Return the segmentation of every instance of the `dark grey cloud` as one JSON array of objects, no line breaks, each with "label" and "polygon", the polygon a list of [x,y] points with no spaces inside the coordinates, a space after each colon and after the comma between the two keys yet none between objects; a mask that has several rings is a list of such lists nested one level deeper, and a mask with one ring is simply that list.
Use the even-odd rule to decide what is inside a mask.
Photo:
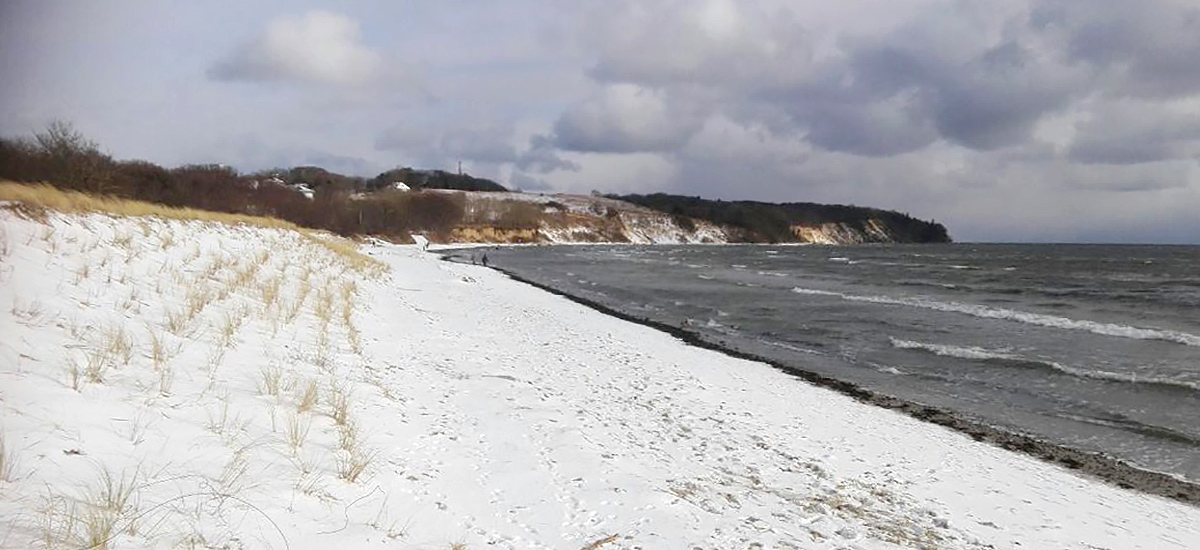
[{"label": "dark grey cloud", "polygon": [[828,104],[815,106],[803,114],[799,123],[807,128],[806,139],[814,145],[823,149],[867,156],[886,156],[910,152],[924,148],[938,137],[932,125],[920,120],[920,116],[912,106],[898,108],[877,104]]},{"label": "dark grey cloud", "polygon": [[672,151],[683,146],[708,116],[722,113],[740,117],[747,122],[768,124],[785,134],[801,136],[820,148],[866,156],[887,156],[918,150],[939,139],[982,151],[1015,145],[1027,140],[1041,118],[1069,106],[1087,72],[1064,65],[1063,52],[1033,50],[1046,44],[1019,16],[1008,14],[996,20],[980,16],[974,3],[939,5],[884,35],[842,39],[840,55],[818,58],[796,14],[747,9],[725,16],[733,21],[721,26],[687,10],[689,4],[671,4],[659,12],[614,18],[620,28],[605,28],[609,40],[590,74],[606,89],[616,86],[632,87],[662,102],[653,109],[640,109],[625,102],[593,98],[566,110],[555,127],[562,148],[598,152]]},{"label": "dark grey cloud", "polygon": [[1072,60],[1089,64],[1109,74],[1108,91],[1114,94],[1161,98],[1194,95],[1200,88],[1200,64],[1195,63],[1200,56],[1200,6],[1168,0],[1138,2],[1125,0],[1097,0],[1086,2],[1067,0],[1044,0],[1035,3],[1030,18],[1031,25],[1042,32],[1062,34],[1066,39],[1065,51]]},{"label": "dark grey cloud", "polygon": [[545,135],[534,135],[529,142],[529,149],[517,158],[515,165],[518,170],[545,174],[556,171],[568,171],[577,172],[581,168],[578,163],[564,159],[559,153],[554,144],[553,138]]},{"label": "dark grey cloud", "polygon": [[[973,22],[967,13],[950,18],[959,28],[947,29],[946,12],[923,16],[880,37],[845,42],[845,65],[833,69],[843,76],[820,95],[842,98],[841,108],[831,111],[805,102],[810,93],[796,95],[797,123],[810,125],[813,144],[833,150],[871,156],[916,150],[938,138],[972,149],[989,150],[1026,142],[1040,119],[1067,107],[1087,74],[1064,65],[1059,55],[1032,50],[1038,39],[1014,23],[1018,20]],[[880,130],[876,145],[850,131],[846,139],[824,139],[832,129],[864,127]],[[989,26],[1007,27],[999,36],[990,36]],[[966,4],[956,4],[947,9],[972,9]],[[936,130],[936,136],[930,135],[930,126]]]},{"label": "dark grey cloud", "polygon": [[[782,135],[794,135],[824,149],[864,156],[887,156],[917,151],[938,140],[985,152],[1028,142],[1042,120],[1068,111],[1076,102],[1098,93],[1161,97],[1194,96],[1200,87],[1200,9],[1169,1],[1158,2],[1035,0],[1025,9],[1002,9],[976,2],[938,3],[883,34],[842,38],[839,55],[820,57],[796,14],[751,6],[716,15],[680,2],[616,13],[602,25],[598,59],[589,73],[601,87],[625,86],[661,101],[652,110],[593,97],[565,111],[554,127],[559,146],[565,149],[598,152],[673,152],[686,145],[706,118],[720,113],[737,117],[747,123],[765,123]],[[1102,148],[1131,161],[1155,156],[1155,145],[1087,142],[1076,148],[1081,159],[1103,155]],[[681,99],[698,96],[707,100],[680,108]]]},{"label": "dark grey cloud", "polygon": [[1200,160],[1200,112],[1185,110],[1142,102],[1119,101],[1104,103],[1091,118],[1076,125],[1077,134],[1068,152],[1069,160],[1082,163],[1123,165],[1185,159]]}]

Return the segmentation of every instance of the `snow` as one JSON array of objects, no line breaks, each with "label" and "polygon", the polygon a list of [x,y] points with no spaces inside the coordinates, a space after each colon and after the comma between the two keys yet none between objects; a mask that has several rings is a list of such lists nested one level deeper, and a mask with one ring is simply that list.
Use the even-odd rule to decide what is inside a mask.
[{"label": "snow", "polygon": [[[0,485],[0,547],[41,548],[46,540],[80,548],[90,518],[113,519],[111,548],[498,548],[611,549],[844,548],[1154,549],[1195,548],[1200,540],[1200,510],[1178,502],[1119,489],[791,378],[767,366],[687,346],[669,335],[603,315],[478,266],[446,263],[414,246],[373,244],[363,248],[390,268],[380,275],[356,271],[337,255],[290,231],[181,222],[52,215],[44,225],[0,210],[0,425],[13,470]],[[104,499],[105,471],[112,486],[129,485],[129,499]],[[368,464],[353,482],[341,474],[356,460]],[[315,381],[318,401],[304,413],[305,390]],[[88,367],[102,365],[98,382],[87,380]],[[70,364],[75,363],[82,378],[73,383]]]}]

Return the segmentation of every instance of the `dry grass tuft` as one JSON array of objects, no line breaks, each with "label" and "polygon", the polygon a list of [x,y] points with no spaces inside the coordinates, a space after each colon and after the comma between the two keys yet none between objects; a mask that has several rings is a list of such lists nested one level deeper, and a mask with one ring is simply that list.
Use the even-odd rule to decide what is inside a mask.
[{"label": "dry grass tuft", "polygon": [[196,318],[208,305],[212,303],[214,296],[208,291],[202,288],[196,287],[189,291],[186,297],[186,314],[189,321]]},{"label": "dry grass tuft", "polygon": [[165,396],[170,395],[174,379],[174,369],[167,365],[165,365],[158,370],[158,391],[160,395]]},{"label": "dry grass tuft", "polygon": [[374,461],[378,453],[371,451],[365,451],[361,449],[356,449],[352,452],[340,451],[335,455],[335,463],[339,478],[351,483],[356,483]]},{"label": "dry grass tuft", "polygon": [[171,354],[167,350],[162,337],[159,336],[157,332],[152,329],[149,330],[150,342],[150,356],[153,366],[156,371],[162,370],[171,358]]},{"label": "dry grass tuft", "polygon": [[338,426],[338,448],[354,454],[360,447],[358,423],[348,419],[345,423]]},{"label": "dry grass tuft", "polygon": [[259,288],[264,308],[264,311],[275,305],[279,297],[281,287],[283,279],[281,275],[265,280]]},{"label": "dry grass tuft", "polygon": [[318,383],[315,379],[310,379],[301,386],[296,396],[296,411],[302,413],[310,411],[316,404],[318,396]]},{"label": "dry grass tuft", "polygon": [[229,401],[226,395],[221,400],[221,405],[215,412],[210,409],[207,413],[207,417],[206,428],[220,438],[224,442],[229,444],[235,441],[241,432],[245,430],[249,423],[249,420],[243,420],[240,414],[230,415]]},{"label": "dry grass tuft", "polygon": [[361,338],[357,328],[352,325],[348,325],[346,328],[346,335],[352,352],[358,355],[362,355],[363,351]]},{"label": "dry grass tuft", "polygon": [[236,341],[236,336],[246,316],[246,310],[238,309],[240,310],[225,313],[220,329],[220,344],[226,347],[232,347]]},{"label": "dry grass tuft", "polygon": [[276,397],[280,396],[280,392],[283,376],[282,368],[273,365],[260,368],[260,380],[258,386],[260,394],[268,395]]},{"label": "dry grass tuft", "polygon": [[333,293],[322,287],[317,294],[317,299],[314,310],[317,317],[323,326],[329,324],[332,318],[333,310]]},{"label": "dry grass tuft", "polygon": [[343,426],[350,420],[350,414],[351,396],[349,391],[335,381],[331,381],[327,401],[329,408],[329,415],[338,426]]},{"label": "dry grass tuft", "polygon": [[83,373],[87,381],[93,383],[103,383],[105,371],[111,366],[111,357],[102,349],[97,348],[89,351],[86,357],[86,365],[84,366]]},{"label": "dry grass tuft", "polygon": [[285,432],[290,448],[294,451],[298,452],[302,447],[308,436],[312,422],[310,416],[297,413],[289,413],[285,427]]},{"label": "dry grass tuft", "polygon": [[66,360],[67,375],[68,377],[68,384],[74,391],[80,391],[84,374],[83,370],[81,369],[77,360],[72,355],[67,355]]},{"label": "dry grass tuft", "polygon": [[59,495],[45,494],[39,512],[39,528],[42,547],[48,549],[78,547],[78,544],[73,544],[81,520],[77,505],[75,501]]},{"label": "dry grass tuft", "polygon": [[586,546],[581,550],[596,550],[605,545],[616,541],[618,537],[618,534],[614,534],[607,537],[597,540]]},{"label": "dry grass tuft", "polygon": [[104,353],[115,360],[120,360],[123,365],[128,365],[132,359],[133,353],[133,344],[132,340],[126,333],[123,327],[118,327],[109,331],[106,337],[104,345],[105,347]]},{"label": "dry grass tuft", "polygon": [[115,526],[122,517],[133,513],[135,507],[131,502],[136,485],[137,472],[128,478],[124,472],[117,478],[108,469],[101,471],[98,487],[87,492],[84,500],[88,508],[82,519],[84,530],[84,548],[99,550],[107,549],[116,537]]},{"label": "dry grass tuft", "polygon": [[12,482],[15,476],[17,464],[17,458],[13,450],[9,449],[6,443],[3,429],[0,429],[0,482]]},{"label": "dry grass tuft", "polygon": [[164,326],[169,332],[178,336],[182,335],[188,326],[186,315],[183,311],[167,311],[164,321]]},{"label": "dry grass tuft", "polygon": [[10,311],[14,317],[24,324],[33,325],[37,323],[44,313],[43,307],[39,300],[35,299],[30,302],[26,305],[20,305],[20,300],[16,298]]}]

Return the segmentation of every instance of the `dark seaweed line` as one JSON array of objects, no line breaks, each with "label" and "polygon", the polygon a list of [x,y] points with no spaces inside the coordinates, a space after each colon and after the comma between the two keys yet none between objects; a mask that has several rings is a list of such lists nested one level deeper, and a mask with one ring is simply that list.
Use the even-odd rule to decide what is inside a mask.
[{"label": "dark seaweed line", "polygon": [[[672,325],[631,315],[594,301],[530,280],[503,268],[490,266],[513,280],[526,284],[619,319],[656,329],[671,335],[690,345],[718,352],[736,358],[764,363],[818,386],[833,390],[865,403],[902,412],[917,419],[949,428],[967,435],[974,439],[1008,450],[1021,453],[1074,470],[1119,487],[1164,497],[1200,507],[1200,485],[1163,473],[1140,469],[1120,459],[1103,454],[1076,449],[1052,443],[1027,435],[1011,432],[965,418],[949,411],[875,392],[855,384],[801,369],[758,355],[724,347],[706,340],[697,334]],[[454,261],[443,255],[442,260]]]}]

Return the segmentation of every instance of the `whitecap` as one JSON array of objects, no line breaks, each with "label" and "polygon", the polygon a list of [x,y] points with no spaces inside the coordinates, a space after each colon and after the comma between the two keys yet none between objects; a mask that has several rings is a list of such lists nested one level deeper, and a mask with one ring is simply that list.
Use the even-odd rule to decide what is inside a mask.
[{"label": "whitecap", "polygon": [[792,291],[801,294],[837,297],[849,301],[914,307],[938,311],[964,314],[982,318],[997,319],[1055,328],[1084,331],[1107,336],[1146,340],[1159,340],[1200,347],[1200,336],[1179,331],[1151,328],[1144,328],[1085,320],[1080,320],[1008,309],[956,302],[942,302],[920,297],[896,297],[865,295],[854,295],[828,291],[795,287]]}]

